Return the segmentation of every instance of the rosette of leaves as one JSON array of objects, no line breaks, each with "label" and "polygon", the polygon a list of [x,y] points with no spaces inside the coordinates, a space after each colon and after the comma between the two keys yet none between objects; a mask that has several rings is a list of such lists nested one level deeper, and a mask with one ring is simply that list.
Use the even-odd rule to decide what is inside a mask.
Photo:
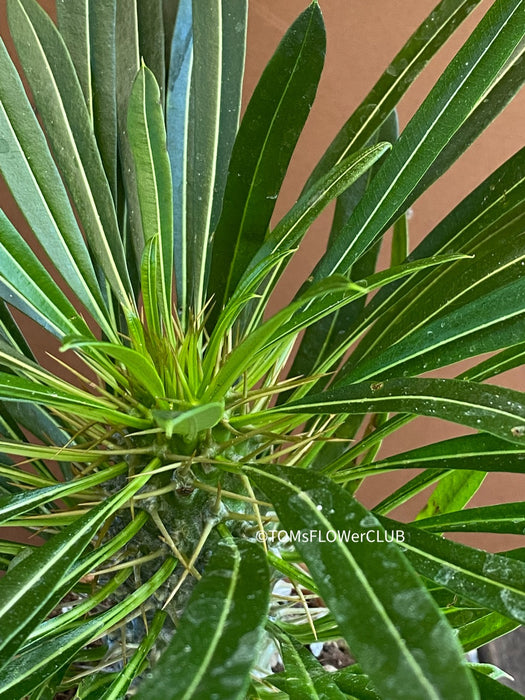
[{"label": "rosette of leaves", "polygon": [[[0,170],[32,234],[25,238],[2,212],[0,219],[0,339],[1,523],[11,527],[0,541],[0,698],[283,698],[486,699],[517,696],[497,683],[495,668],[467,664],[464,654],[525,621],[523,548],[495,555],[442,538],[442,532],[524,533],[523,502],[464,509],[488,471],[524,473],[525,409],[523,394],[485,381],[521,364],[525,353],[524,151],[517,152],[441,221],[414,250],[408,244],[407,211],[498,114],[523,83],[524,0],[495,0],[399,136],[395,108],[420,71],[476,6],[479,0],[442,0],[401,51],[326,151],[291,210],[275,224],[272,214],[289,162],[313,101],[324,61],[325,38],[321,9],[315,1],[293,22],[261,77],[239,124],[247,13],[246,0],[152,1],[58,0],[56,24],[34,0],[7,0],[9,25],[21,73],[2,43],[0,50]],[[266,312],[270,295],[312,222],[333,199],[337,202],[327,249],[291,303],[273,315]],[[432,416],[474,429],[466,436],[434,443],[385,459],[377,457],[382,440],[418,415]],[[422,471],[369,512],[354,495],[367,476],[414,467]],[[357,663],[328,674],[306,645],[344,636]],[[435,489],[423,516],[409,525],[390,520],[388,513],[433,483]],[[455,379],[421,377],[423,373],[491,352]],[[45,331],[49,346],[24,336],[18,324],[22,313]],[[390,266],[377,270],[377,251],[383,235],[393,225]],[[272,649],[279,652],[284,670],[273,672],[264,660]],[[290,539],[271,539],[273,530],[287,530]]]}]

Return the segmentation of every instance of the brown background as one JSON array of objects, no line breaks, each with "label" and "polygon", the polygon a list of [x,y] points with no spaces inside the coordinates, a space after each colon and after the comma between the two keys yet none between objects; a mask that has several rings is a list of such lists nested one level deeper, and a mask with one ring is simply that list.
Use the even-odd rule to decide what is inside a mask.
[{"label": "brown background", "polygon": [[[328,45],[325,67],[313,109],[292,161],[287,179],[276,208],[276,220],[293,204],[306,178],[343,123],[358,105],[410,35],[437,4],[436,0],[320,0],[325,20]],[[522,126],[525,115],[525,94],[521,93],[457,163],[416,203],[410,225],[411,241],[416,243],[485,177],[514,153],[523,143]],[[245,102],[283,34],[295,18],[308,4],[307,0],[251,0],[250,6],[245,84]],[[447,64],[491,3],[485,0],[442,49],[407,94],[399,109],[401,128],[405,125]],[[324,249],[330,224],[331,209],[323,214],[312,228],[295,257],[292,271],[286,277],[277,294],[279,305],[291,298]],[[388,454],[461,433],[461,428],[432,419],[420,418],[385,443],[382,454]],[[525,499],[525,476],[501,474],[488,475],[482,488],[473,501],[475,505]],[[370,506],[378,502],[393,488],[407,478],[407,473],[373,477],[360,491],[361,499]],[[509,548],[521,544],[517,537],[488,536],[482,540],[465,536],[461,539],[489,549]],[[497,378],[497,383],[525,390],[525,372],[520,369]],[[409,507],[398,510],[396,514],[404,518],[413,516],[426,500],[422,497]],[[0,191],[3,208],[16,215],[5,188]],[[0,0],[0,17],[2,36],[6,37],[5,0]],[[41,3],[48,11],[54,3],[46,0]],[[442,376],[454,376],[451,372],[442,371]]]}]

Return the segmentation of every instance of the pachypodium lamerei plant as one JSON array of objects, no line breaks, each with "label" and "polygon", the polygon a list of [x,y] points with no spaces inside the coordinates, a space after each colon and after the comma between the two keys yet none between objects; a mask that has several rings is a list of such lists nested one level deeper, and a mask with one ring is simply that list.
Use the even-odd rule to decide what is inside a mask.
[{"label": "pachypodium lamerei plant", "polygon": [[[0,217],[0,343],[0,523],[18,528],[14,539],[0,539],[0,699],[234,698],[460,700],[518,696],[497,683],[498,669],[467,663],[465,653],[525,622],[525,549],[495,555],[442,538],[442,532],[524,533],[525,509],[523,502],[464,509],[488,471],[524,472],[525,406],[524,394],[484,381],[522,364],[525,353],[525,161],[523,149],[492,174],[437,225],[413,251],[408,246],[407,211],[513,98],[523,81],[524,0],[494,0],[400,136],[394,108],[422,69],[480,0],[442,0],[393,61],[323,155],[293,208],[274,226],[272,214],[289,162],[316,93],[325,53],[325,35],[319,3],[311,3],[288,30],[263,73],[239,125],[248,0],[58,0],[56,25],[35,0],[7,0],[9,26],[26,85],[3,44],[0,48],[0,170],[34,237],[32,248],[3,212]],[[336,206],[327,249],[291,303],[273,315],[267,313],[268,298],[314,219],[334,199]],[[386,458],[379,456],[380,441],[421,414],[465,425],[470,433]],[[378,473],[415,467],[423,470],[369,512],[354,495],[363,479]],[[311,652],[309,643],[345,638],[357,663],[330,674]],[[388,518],[391,511],[433,484],[429,505],[408,525]],[[22,312],[49,333],[49,352],[35,354],[16,323]],[[453,379],[419,376],[490,351],[491,355]],[[378,271],[377,254],[382,236],[392,225],[391,265]],[[269,659],[278,652],[283,670],[272,669]]]}]

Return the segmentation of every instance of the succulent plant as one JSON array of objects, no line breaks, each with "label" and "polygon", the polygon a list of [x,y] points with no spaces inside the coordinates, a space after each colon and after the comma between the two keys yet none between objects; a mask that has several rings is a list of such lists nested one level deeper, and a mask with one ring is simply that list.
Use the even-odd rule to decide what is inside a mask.
[{"label": "succulent plant", "polygon": [[[517,93],[523,81],[524,0],[494,1],[400,135],[395,107],[427,63],[480,0],[442,0],[410,39],[327,149],[292,208],[276,223],[274,209],[288,166],[315,97],[325,55],[325,32],[319,3],[311,2],[288,30],[264,71],[239,124],[248,0],[137,0],[56,0],[56,24],[35,0],[7,0],[9,26],[21,70],[0,45],[0,171],[31,232],[18,231],[3,211],[0,218],[0,523],[12,527],[0,542],[0,698],[112,700],[124,697],[211,700],[242,698],[438,700],[517,697],[498,683],[499,670],[469,662],[465,654],[525,621],[525,549],[493,554],[441,537],[446,532],[525,533],[524,502],[465,509],[488,471],[524,473],[525,413],[524,393],[486,381],[522,364],[525,351],[524,150],[493,172],[414,248],[409,245],[409,210]],[[335,199],[336,204],[327,249],[291,302],[273,314],[267,303],[314,219]],[[466,434],[386,457],[379,452],[383,439],[422,414],[471,428]],[[359,500],[358,487],[370,475],[413,468],[422,470],[369,511]],[[309,649],[311,644],[345,638],[354,662],[330,673]],[[409,524],[390,518],[392,510],[434,485],[427,507]],[[390,265],[378,267],[378,247],[392,226]],[[473,357],[471,368],[450,379],[438,370]]]}]

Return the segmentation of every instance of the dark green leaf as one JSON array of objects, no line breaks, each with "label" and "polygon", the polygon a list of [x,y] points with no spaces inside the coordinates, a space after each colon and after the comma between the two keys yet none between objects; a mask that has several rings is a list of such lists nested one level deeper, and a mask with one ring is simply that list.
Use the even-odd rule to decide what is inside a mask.
[{"label": "dark green leaf", "polygon": [[455,512],[449,512],[431,517],[419,518],[416,523],[417,527],[432,532],[491,532],[521,535],[525,534],[525,502],[503,504],[471,508]]},{"label": "dark green leaf", "polygon": [[[271,499],[282,524],[290,533],[307,535],[294,539],[294,545],[304,559],[323,599],[328,604],[353,652],[382,695],[392,700],[396,698],[437,698],[455,694],[467,698],[476,698],[469,675],[451,631],[424,587],[420,583],[394,543],[385,541],[384,532],[374,516],[347,493],[324,477],[299,469],[266,465],[264,470],[245,466],[245,470]],[[360,534],[373,530],[377,536],[372,542]],[[363,628],[367,630],[366,641],[362,634]],[[358,535],[353,542],[350,534]]]},{"label": "dark green leaf", "polygon": [[268,602],[268,568],[262,548],[252,543],[241,541],[233,544],[220,543],[207,566],[204,576],[198,583],[186,608],[175,635],[156,666],[151,677],[140,686],[137,696],[138,700],[154,697],[159,700],[168,700],[175,697],[179,700],[210,698],[232,700],[244,697],[249,679],[248,675],[260,641]]},{"label": "dark green leaf", "polygon": [[394,59],[371,91],[341,129],[308,180],[305,189],[330,169],[341,159],[353,151],[363,147],[388,117],[401,98],[428,62],[475,7],[479,4],[479,0],[442,0],[418,28]]},{"label": "dark green leaf", "polygon": [[525,619],[525,563],[500,554],[492,554],[466,546],[380,516],[379,519],[384,526],[402,532],[404,539],[402,545],[410,562],[421,575],[437,583],[482,606],[523,623]]},{"label": "dark green leaf", "polygon": [[398,378],[374,383],[365,382],[345,385],[319,394],[310,395],[274,410],[296,413],[371,413],[397,411],[441,418],[487,432],[512,442],[523,444],[525,437],[525,410],[522,393],[501,387],[474,383],[460,380],[440,379]]},{"label": "dark green leaf", "polygon": [[437,158],[442,150],[466,120],[492,83],[523,37],[525,30],[525,16],[521,0],[496,0],[465,44],[452,61],[406,128],[346,226],[314,271],[314,280],[335,272],[346,272],[388,226],[393,213],[402,205]]},{"label": "dark green leaf", "polygon": [[210,275],[209,294],[214,296],[216,317],[231,295],[248,264],[263,243],[279,191],[292,154],[311,107],[324,60],[325,38],[322,16],[317,3],[312,3],[290,27],[260,79],[244,115],[233,150],[225,192],[223,210],[214,236],[212,264]]}]

